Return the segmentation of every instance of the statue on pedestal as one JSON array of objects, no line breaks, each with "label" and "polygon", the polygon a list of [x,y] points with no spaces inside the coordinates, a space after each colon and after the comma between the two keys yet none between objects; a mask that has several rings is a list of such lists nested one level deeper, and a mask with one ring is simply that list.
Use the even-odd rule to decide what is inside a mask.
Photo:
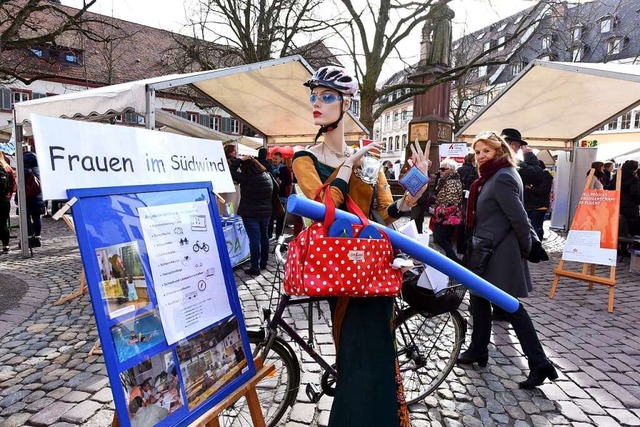
[{"label": "statue on pedestal", "polygon": [[439,65],[449,67],[451,62],[452,24],[452,20],[455,16],[454,11],[447,5],[452,0],[440,0],[431,7],[424,25],[422,32],[423,43],[426,48],[425,57],[427,65]]}]

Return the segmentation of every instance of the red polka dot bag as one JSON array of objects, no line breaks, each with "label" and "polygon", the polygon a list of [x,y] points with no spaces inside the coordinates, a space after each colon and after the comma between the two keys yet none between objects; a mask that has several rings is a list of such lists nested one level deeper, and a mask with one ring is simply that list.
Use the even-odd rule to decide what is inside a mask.
[{"label": "red polka dot bag", "polygon": [[[335,207],[331,197],[326,197],[326,214],[323,222],[316,222],[303,231],[290,242],[286,258],[285,273],[283,283],[285,292],[290,295],[304,295],[312,297],[344,296],[355,297],[397,296],[402,286],[402,271],[391,269],[393,258],[393,247],[388,237],[382,230],[378,230],[380,238],[359,238],[362,229],[370,224],[367,218],[351,197],[347,195],[347,209],[360,218],[363,225],[347,224],[351,228],[345,237],[330,237],[329,230],[335,219]],[[326,184],[323,189],[329,188]]]}]

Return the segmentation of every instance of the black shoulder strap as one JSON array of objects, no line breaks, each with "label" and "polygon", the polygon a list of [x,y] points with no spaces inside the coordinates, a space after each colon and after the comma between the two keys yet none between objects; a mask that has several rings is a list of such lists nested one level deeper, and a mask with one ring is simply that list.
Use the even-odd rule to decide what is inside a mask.
[{"label": "black shoulder strap", "polygon": [[377,210],[378,200],[377,183],[373,185],[373,194],[372,201],[370,209],[370,215],[373,219],[376,222],[382,225],[385,225],[385,221]]}]

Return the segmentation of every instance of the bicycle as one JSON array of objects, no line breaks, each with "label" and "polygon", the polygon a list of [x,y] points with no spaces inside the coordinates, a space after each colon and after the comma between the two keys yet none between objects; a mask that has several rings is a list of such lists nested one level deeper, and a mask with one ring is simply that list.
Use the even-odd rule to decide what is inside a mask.
[{"label": "bicycle", "polygon": [[[273,285],[277,284],[278,302],[273,315],[270,307],[262,308],[264,320],[263,326],[257,331],[248,331],[253,356],[261,355],[265,364],[274,364],[276,369],[272,377],[266,378],[257,385],[258,396],[264,413],[267,427],[275,427],[286,412],[295,403],[300,385],[300,364],[294,348],[279,334],[280,330],[313,359],[323,370],[320,380],[320,388],[314,384],[308,383],[304,392],[311,403],[317,403],[323,394],[334,396],[337,373],[335,366],[326,361],[314,348],[313,333],[313,306],[328,298],[294,297],[281,293],[284,259],[281,250],[284,245],[284,237],[280,236],[275,250],[277,266]],[[466,322],[456,309],[440,313],[420,312],[401,299],[397,299],[395,306],[395,321],[397,352],[407,403],[411,405],[425,398],[442,384],[454,366],[466,334]],[[307,303],[308,333],[306,341],[282,317],[286,308]],[[240,400],[226,411],[221,420],[223,426],[234,427],[252,426],[245,400]],[[458,285],[450,294],[457,299],[456,308],[464,296],[465,289]],[[276,290],[274,285],[269,301],[271,306]]]},{"label": "bicycle", "polygon": [[193,245],[193,250],[194,252],[198,252],[201,248],[204,252],[208,252],[210,248],[209,249],[209,245],[205,242],[201,242],[203,243],[200,246],[199,241],[195,241],[197,242]]}]

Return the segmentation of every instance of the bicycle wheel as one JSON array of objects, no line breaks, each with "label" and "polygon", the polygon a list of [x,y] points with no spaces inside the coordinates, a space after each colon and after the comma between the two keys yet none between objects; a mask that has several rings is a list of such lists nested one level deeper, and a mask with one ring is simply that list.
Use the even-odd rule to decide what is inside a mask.
[{"label": "bicycle wheel", "polygon": [[[288,408],[294,404],[300,384],[300,370],[298,362],[285,345],[276,339],[273,343],[270,351],[264,363],[274,365],[276,369],[274,373],[266,377],[255,386],[262,409],[267,427],[276,427]],[[253,425],[246,400],[244,396],[220,415],[220,424],[224,427],[252,427]],[[252,331],[248,331],[252,353],[256,346],[263,342],[262,334]]]},{"label": "bicycle wheel", "polygon": [[458,311],[454,310],[437,316],[429,317],[417,312],[409,313],[408,316],[397,320],[396,333],[398,360],[402,377],[406,400],[408,404],[415,403],[432,393],[446,378],[453,368],[465,338],[466,328],[464,320]]}]

